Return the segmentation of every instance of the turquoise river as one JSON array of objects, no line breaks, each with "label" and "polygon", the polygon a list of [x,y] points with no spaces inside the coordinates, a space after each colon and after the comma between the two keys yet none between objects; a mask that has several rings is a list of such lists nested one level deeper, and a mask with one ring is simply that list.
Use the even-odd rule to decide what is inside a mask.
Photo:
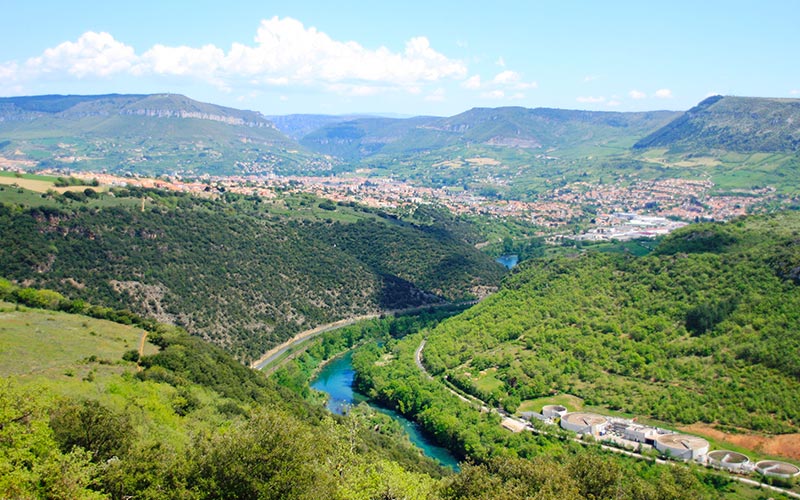
[{"label": "turquoise river", "polygon": [[[351,361],[352,351],[350,351],[326,364],[311,384],[312,388],[324,392],[328,395],[327,408],[332,412],[340,415],[346,412],[349,407],[365,401],[369,404],[368,398],[352,389],[355,374]],[[436,460],[442,465],[458,471],[458,462],[446,449],[436,445],[421,432],[417,424],[394,411],[370,404],[375,410],[388,415],[396,421],[400,423],[408,434],[412,443],[422,450],[425,455]]]}]

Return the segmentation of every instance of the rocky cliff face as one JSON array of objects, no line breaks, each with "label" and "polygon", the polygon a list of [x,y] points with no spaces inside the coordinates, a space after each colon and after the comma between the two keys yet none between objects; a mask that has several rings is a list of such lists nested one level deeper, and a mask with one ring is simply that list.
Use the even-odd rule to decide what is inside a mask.
[{"label": "rocky cliff face", "polygon": [[144,108],[138,109],[128,109],[124,110],[119,114],[164,118],[190,118],[214,121],[232,125],[244,126],[256,128],[275,128],[274,124],[265,119],[261,120],[246,120],[239,117],[195,111]]}]

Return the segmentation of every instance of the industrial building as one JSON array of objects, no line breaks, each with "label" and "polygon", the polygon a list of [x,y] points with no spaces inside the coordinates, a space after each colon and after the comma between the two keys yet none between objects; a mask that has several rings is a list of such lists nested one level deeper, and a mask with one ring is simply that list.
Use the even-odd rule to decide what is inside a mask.
[{"label": "industrial building", "polygon": [[561,418],[561,428],[581,434],[591,434],[596,436],[604,434],[606,427],[609,422],[607,418],[601,415],[590,413],[574,412],[576,413],[566,413]]},{"label": "industrial building", "polygon": [[655,448],[665,454],[675,459],[684,460],[696,460],[705,457],[709,450],[709,443],[705,439],[695,436],[680,434],[663,434],[655,437]]},{"label": "industrial building", "polygon": [[756,470],[763,475],[788,479],[800,475],[800,468],[792,464],[784,462],[771,460],[766,460],[756,463]]},{"label": "industrial building", "polygon": [[542,408],[542,415],[546,418],[554,419],[557,418],[561,418],[568,413],[567,408],[561,405],[547,405]]},{"label": "industrial building", "polygon": [[636,424],[623,420],[613,420],[611,424],[613,432],[624,439],[635,442],[653,445],[659,431],[653,427]]},{"label": "industrial building", "polygon": [[716,468],[725,469],[734,472],[747,472],[751,469],[749,457],[741,453],[725,450],[716,450],[708,453],[708,463]]}]

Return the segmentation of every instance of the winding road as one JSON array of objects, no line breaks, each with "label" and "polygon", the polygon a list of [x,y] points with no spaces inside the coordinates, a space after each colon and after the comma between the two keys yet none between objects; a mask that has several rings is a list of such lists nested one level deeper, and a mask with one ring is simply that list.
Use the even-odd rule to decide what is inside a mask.
[{"label": "winding road", "polygon": [[392,315],[405,314],[424,311],[430,309],[439,309],[447,307],[455,307],[473,305],[478,302],[474,300],[472,301],[458,302],[449,302],[438,304],[433,304],[368,314],[351,318],[347,318],[313,328],[299,333],[290,339],[276,346],[264,354],[257,360],[251,363],[250,368],[263,371],[268,368],[270,368],[266,371],[273,372],[278,366],[270,366],[280,359],[283,354],[302,343],[323,333],[352,325],[360,321],[377,318],[383,315]]},{"label": "winding road", "polygon": [[290,339],[268,351],[257,360],[251,363],[251,368],[258,370],[263,370],[274,362],[290,349],[310,339],[329,331],[352,325],[360,321],[377,318],[380,314],[375,313],[341,320],[316,327],[299,333]]}]

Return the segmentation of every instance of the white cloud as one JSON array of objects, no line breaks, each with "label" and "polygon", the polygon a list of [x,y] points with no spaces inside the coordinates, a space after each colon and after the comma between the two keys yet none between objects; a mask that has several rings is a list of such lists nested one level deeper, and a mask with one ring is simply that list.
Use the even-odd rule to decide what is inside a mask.
[{"label": "white cloud", "polygon": [[108,33],[85,32],[75,43],[70,41],[62,43],[55,47],[46,49],[42,55],[27,60],[21,70],[21,79],[31,78],[42,75],[66,73],[78,78],[90,76],[106,77],[118,73],[130,71],[135,67],[137,60],[134,49],[116,40]]},{"label": "white cloud", "polygon": [[800,95],[800,89],[794,89],[789,92],[792,95]]},{"label": "white cloud", "polygon": [[518,72],[507,70],[497,74],[492,81],[496,84],[510,84],[519,82],[521,78]]},{"label": "white cloud", "polygon": [[438,88],[424,98],[425,101],[434,102],[440,102],[445,100],[445,90],[442,88]]},{"label": "white cloud", "polygon": [[494,91],[485,92],[481,94],[481,97],[485,99],[501,99],[505,98],[505,92],[501,90],[492,90]]},{"label": "white cloud", "polygon": [[481,88],[481,79],[479,74],[472,76],[462,83],[462,87],[467,89],[474,90]]},{"label": "white cloud", "polygon": [[529,89],[538,87],[538,83],[534,81],[532,82],[523,82],[521,76],[517,71],[507,70],[497,74],[492,81],[493,84],[498,85],[507,86],[514,89],[521,90]]},{"label": "white cloud", "polygon": [[673,98],[672,90],[668,89],[664,88],[665,89],[660,89],[655,92],[656,97],[664,99]]},{"label": "white cloud", "polygon": [[495,63],[497,66],[505,68],[506,67],[506,63],[503,57],[502,56],[498,58]]},{"label": "white cloud", "polygon": [[256,86],[315,85],[352,95],[371,95],[390,89],[404,89],[448,79],[463,79],[467,73],[466,65],[459,60],[451,59],[431,47],[428,39],[422,36],[409,39],[402,51],[394,52],[385,47],[369,49],[353,41],[338,41],[312,27],[307,27],[295,19],[274,17],[260,22],[253,44],[233,43],[228,51],[210,44],[199,47],[155,45],[140,55],[130,46],[116,40],[108,33],[85,32],[77,41],[68,41],[46,50],[42,55],[30,58],[22,66],[12,62],[0,64],[0,77],[6,86],[17,82],[30,82],[49,75],[59,78],[70,76],[77,78],[104,77],[120,74],[136,76],[175,76],[204,81],[223,88],[239,85]]},{"label": "white cloud", "polygon": [[328,90],[338,94],[355,97],[364,97],[377,95],[385,92],[389,90],[397,90],[397,87],[388,87],[373,85],[342,83],[337,83],[333,84],[325,85]]},{"label": "white cloud", "polygon": [[586,83],[587,83],[598,80],[600,77],[596,75],[588,75],[584,77],[583,82]]},{"label": "white cloud", "polygon": [[188,75],[201,77],[213,74],[217,72],[225,57],[224,51],[212,45],[207,45],[200,48],[194,48],[185,46],[169,47],[160,44],[154,46],[142,55],[140,65],[136,67],[136,72],[152,72],[156,74],[184,76]]},{"label": "white cloud", "polygon": [[621,101],[614,99],[612,99],[606,103],[607,106],[612,107],[616,107],[621,105],[622,104]]},{"label": "white cloud", "polygon": [[602,103],[606,101],[606,98],[602,96],[580,96],[576,98],[576,101],[582,103]]},{"label": "white cloud", "polygon": [[644,99],[647,97],[645,93],[635,89],[630,91],[629,91],[628,95],[633,99],[635,100],[639,100]]}]

